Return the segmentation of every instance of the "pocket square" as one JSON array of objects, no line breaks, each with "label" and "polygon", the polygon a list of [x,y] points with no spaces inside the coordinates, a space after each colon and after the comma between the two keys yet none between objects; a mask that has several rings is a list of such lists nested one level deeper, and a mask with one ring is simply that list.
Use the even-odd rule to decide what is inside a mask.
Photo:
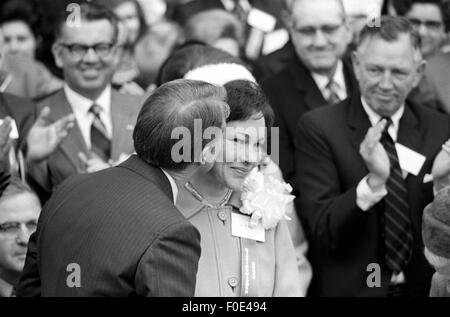
[{"label": "pocket square", "polygon": [[428,183],[433,181],[433,175],[431,174],[425,174],[424,176],[423,183]]}]

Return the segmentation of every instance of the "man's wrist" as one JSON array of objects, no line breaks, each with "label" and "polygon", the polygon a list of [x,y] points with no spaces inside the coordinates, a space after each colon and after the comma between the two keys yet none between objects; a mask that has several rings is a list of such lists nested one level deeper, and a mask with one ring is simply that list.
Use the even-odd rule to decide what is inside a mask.
[{"label": "man's wrist", "polygon": [[385,186],[387,179],[380,177],[371,173],[368,175],[367,182],[367,183],[370,188],[373,192],[379,192],[385,188]]}]

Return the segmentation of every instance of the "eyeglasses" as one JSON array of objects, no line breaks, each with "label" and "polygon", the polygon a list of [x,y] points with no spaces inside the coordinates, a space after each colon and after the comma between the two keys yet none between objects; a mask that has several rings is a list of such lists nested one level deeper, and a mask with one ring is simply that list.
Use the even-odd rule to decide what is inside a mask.
[{"label": "eyeglasses", "polygon": [[95,52],[98,57],[103,59],[108,58],[113,51],[115,47],[115,43],[98,43],[94,45],[90,46],[79,44],[72,44],[60,43],[61,46],[65,47],[74,58],[79,59],[83,59],[91,47]]},{"label": "eyeglasses", "polygon": [[31,220],[33,221],[25,222],[27,223],[19,222],[7,222],[0,224],[0,236],[4,236],[7,238],[13,238],[18,237],[22,229],[23,224],[28,231],[30,233],[35,231],[37,227],[37,221]]},{"label": "eyeglasses", "polygon": [[443,25],[443,23],[439,21],[428,20],[424,20],[424,21],[418,19],[412,18],[409,19],[409,20],[412,25],[416,28],[420,28],[421,25],[424,25],[427,29],[435,31],[439,30]]},{"label": "eyeglasses", "polygon": [[336,25],[328,24],[327,25],[323,25],[318,27],[308,26],[298,28],[294,28],[294,31],[306,37],[312,37],[316,35],[319,30],[326,36],[331,36],[335,34],[342,26],[343,24]]}]

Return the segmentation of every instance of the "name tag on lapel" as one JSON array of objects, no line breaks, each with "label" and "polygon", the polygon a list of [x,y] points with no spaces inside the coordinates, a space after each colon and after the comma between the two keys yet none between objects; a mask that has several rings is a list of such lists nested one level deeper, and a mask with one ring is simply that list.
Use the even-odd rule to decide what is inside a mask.
[{"label": "name tag on lapel", "polygon": [[[11,130],[9,136],[12,139],[18,139],[19,137],[18,129],[15,120],[12,120],[11,125]],[[4,121],[4,119],[0,119],[0,125],[2,125]]]},{"label": "name tag on lapel", "polygon": [[232,213],[231,225],[232,227],[232,234],[233,236],[245,238],[262,242],[265,242],[265,231],[261,223],[259,221],[257,226],[253,227],[249,227],[250,220],[250,216],[234,213]]},{"label": "name tag on lapel", "polygon": [[425,156],[413,150],[412,150],[405,146],[397,143],[395,145],[401,169],[415,176],[418,175],[426,159]]}]

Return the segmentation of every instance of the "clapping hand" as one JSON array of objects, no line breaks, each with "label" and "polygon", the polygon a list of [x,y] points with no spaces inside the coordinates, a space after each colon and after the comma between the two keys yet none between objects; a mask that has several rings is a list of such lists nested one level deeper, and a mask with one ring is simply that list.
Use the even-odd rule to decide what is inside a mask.
[{"label": "clapping hand", "polygon": [[449,173],[450,175],[450,138],[442,146],[441,150],[436,157],[433,164],[432,171],[434,185],[436,190],[438,190],[450,184]]},{"label": "clapping hand", "polygon": [[80,152],[79,151],[78,156],[78,157],[82,162],[85,166],[85,172],[90,173],[96,172],[107,168],[111,167],[111,164],[108,162],[106,162],[96,155],[94,153],[89,156],[91,157],[87,157],[86,153]]},{"label": "clapping hand", "polygon": [[39,161],[45,159],[53,153],[62,141],[68,134],[71,128],[73,128],[75,124],[75,115],[70,114],[52,123],[50,119],[50,107],[45,107],[40,113],[38,118],[30,130],[27,139],[28,152],[27,153],[27,159],[31,161]]},{"label": "clapping hand", "polygon": [[382,136],[382,133],[386,126],[387,122],[384,118],[376,125],[370,128],[369,129],[363,141],[360,146],[360,153],[369,171],[368,186],[375,191],[385,184],[390,174],[390,164],[388,155],[380,141]]}]

